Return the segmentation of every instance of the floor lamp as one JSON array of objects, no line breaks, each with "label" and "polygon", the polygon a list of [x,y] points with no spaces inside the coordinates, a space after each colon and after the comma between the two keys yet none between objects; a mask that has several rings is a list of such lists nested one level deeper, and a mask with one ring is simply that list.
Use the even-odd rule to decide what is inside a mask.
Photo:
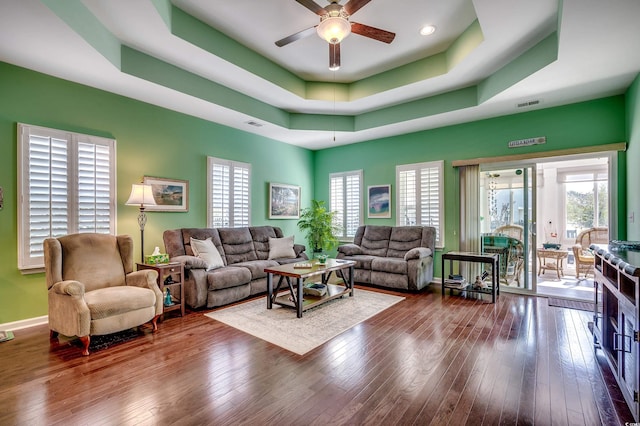
[{"label": "floor lamp", "polygon": [[147,219],[145,211],[145,206],[157,205],[153,196],[151,185],[143,184],[132,184],[132,188],[130,196],[125,205],[132,205],[139,206],[138,222],[141,236],[141,263],[144,263],[144,229]]}]

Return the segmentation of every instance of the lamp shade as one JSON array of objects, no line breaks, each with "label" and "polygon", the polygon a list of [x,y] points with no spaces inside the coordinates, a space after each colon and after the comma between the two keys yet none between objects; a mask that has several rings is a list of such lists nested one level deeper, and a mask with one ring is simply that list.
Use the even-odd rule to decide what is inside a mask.
[{"label": "lamp shade", "polygon": [[322,20],[322,21],[317,27],[317,33],[321,38],[325,39],[328,43],[335,44],[339,43],[351,33],[351,25],[349,21],[341,16],[330,16]]},{"label": "lamp shade", "polygon": [[128,205],[144,206],[147,205],[157,205],[153,196],[152,189],[151,185],[143,184],[132,184],[132,188],[131,193],[129,198],[125,204]]}]

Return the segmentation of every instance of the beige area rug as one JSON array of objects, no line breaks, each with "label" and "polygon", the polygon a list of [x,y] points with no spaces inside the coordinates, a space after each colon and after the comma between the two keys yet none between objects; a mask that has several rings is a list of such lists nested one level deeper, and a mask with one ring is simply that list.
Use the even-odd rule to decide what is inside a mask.
[{"label": "beige area rug", "polygon": [[205,314],[207,316],[297,354],[303,355],[334,337],[403,300],[403,297],[359,289],[355,289],[354,297],[345,296],[340,299],[335,299],[324,304],[304,312],[303,318],[298,318],[294,309],[274,305],[270,311],[266,307],[266,296],[234,306]]}]

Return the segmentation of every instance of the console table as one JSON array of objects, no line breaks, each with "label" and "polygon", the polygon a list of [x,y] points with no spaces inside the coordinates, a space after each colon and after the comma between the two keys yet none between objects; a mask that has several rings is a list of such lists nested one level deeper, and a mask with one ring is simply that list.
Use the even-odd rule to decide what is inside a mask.
[{"label": "console table", "polygon": [[[442,296],[444,297],[446,288],[473,293],[486,294],[490,292],[492,299],[492,303],[495,303],[496,295],[499,294],[499,254],[491,253],[459,252],[457,251],[451,251],[443,254],[441,259],[442,263]],[[447,287],[446,279],[445,264],[449,260],[449,274],[453,273],[453,261],[487,264],[491,266],[491,286],[488,290],[480,289],[474,289],[469,286],[462,288]]]},{"label": "console table", "polygon": [[640,353],[640,266],[640,251],[629,250],[610,245],[594,245],[589,248],[595,251],[595,276],[594,280],[595,294],[595,307],[593,327],[594,341],[596,348],[602,349],[608,364],[636,421],[640,421],[640,408],[639,397],[640,375],[639,357]]}]

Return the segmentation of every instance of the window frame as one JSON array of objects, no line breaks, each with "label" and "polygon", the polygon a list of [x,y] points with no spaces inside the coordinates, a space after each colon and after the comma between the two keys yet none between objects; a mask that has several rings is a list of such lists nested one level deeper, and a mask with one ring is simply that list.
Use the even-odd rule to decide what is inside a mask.
[{"label": "window frame", "polygon": [[[41,239],[88,231],[82,229],[80,206],[82,199],[80,194],[82,182],[80,175],[83,171],[79,146],[83,144],[107,147],[108,161],[107,167],[108,173],[108,231],[103,233],[115,234],[117,222],[116,163],[116,140],[102,137],[26,124],[18,123],[17,127],[18,179],[17,227],[18,231],[18,269],[26,273],[32,273],[41,272],[44,267],[44,254],[36,256],[31,255],[31,247],[37,243],[32,243],[30,174],[32,170],[30,151],[32,135],[63,141],[66,145],[66,156],[67,166],[65,170],[66,184],[66,233],[55,233],[50,226],[49,234]],[[99,185],[97,178],[92,182],[95,190]],[[101,232],[95,228],[90,232]]]},{"label": "window frame", "polygon": [[[413,171],[417,173],[416,175],[426,169],[436,169],[438,178],[438,225],[436,226],[436,235],[435,248],[443,248],[445,244],[444,235],[445,228],[444,199],[444,160],[439,160],[435,161],[396,165],[396,226],[405,226],[401,219],[402,217],[402,208],[401,204],[403,187],[400,183],[400,177],[402,172]],[[420,222],[422,206],[420,202],[422,191],[419,182],[416,182],[416,188],[417,194],[415,194],[416,214],[416,225],[435,226],[430,224],[423,224]]]},{"label": "window frame", "polygon": [[[230,227],[234,228],[251,226],[251,164],[237,161],[208,156],[207,159],[207,225],[209,228],[218,227]],[[227,211],[229,223],[225,226],[214,225],[213,216],[213,192],[214,188],[213,179],[213,172],[216,165],[229,167],[229,185],[227,193],[228,199],[228,204]],[[235,187],[233,177],[235,169],[246,170],[247,175],[246,180],[246,185],[247,191],[240,203],[233,197]],[[246,221],[236,225],[235,213],[237,204],[246,206],[243,211],[246,216]]]},{"label": "window frame", "polygon": [[344,188],[341,201],[343,206],[347,205],[348,198],[346,189],[347,185],[347,179],[351,177],[356,177],[358,182],[358,194],[357,196],[359,204],[358,213],[358,226],[353,230],[353,235],[349,235],[347,224],[350,218],[347,209],[343,209],[342,213],[342,217],[337,225],[342,229],[342,234],[335,236],[341,241],[352,241],[357,231],[357,227],[363,223],[363,169],[332,173],[329,174],[329,211],[337,211],[335,206],[336,202],[333,196],[333,179],[341,179]]}]

